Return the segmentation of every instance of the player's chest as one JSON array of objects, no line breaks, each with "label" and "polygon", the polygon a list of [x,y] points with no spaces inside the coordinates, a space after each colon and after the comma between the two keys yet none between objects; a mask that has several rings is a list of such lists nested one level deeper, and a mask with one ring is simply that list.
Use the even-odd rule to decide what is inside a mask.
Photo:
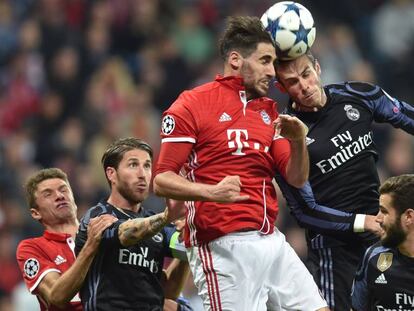
[{"label": "player's chest", "polygon": [[[48,255],[50,261],[54,263],[57,268],[61,270],[66,270],[74,263],[75,259],[75,255],[72,246],[67,242],[56,242],[51,244],[44,248]],[[72,239],[70,243],[75,244]]]},{"label": "player's chest", "polygon": [[242,105],[232,105],[223,103],[223,105],[217,106],[209,110],[205,111],[205,117],[201,124],[198,140],[199,146],[207,146],[210,148],[213,146],[220,149],[231,149],[235,152],[243,153],[242,149],[260,151],[267,151],[272,141],[274,133],[272,122],[276,114],[270,108],[252,104],[243,109]]},{"label": "player's chest", "polygon": [[316,122],[309,124],[310,129],[306,139],[309,154],[313,169],[316,169],[322,173],[328,172],[356,157],[364,151],[373,148],[373,134],[371,128],[371,116],[367,110],[355,105],[337,105],[329,109],[323,114],[319,118]]},{"label": "player's chest", "polygon": [[401,307],[408,310],[414,309],[414,288],[413,284],[414,274],[414,266],[400,265],[401,264],[393,262],[386,270],[382,271],[383,269],[377,269],[372,273],[372,277],[369,281],[369,285],[371,288],[375,298],[385,307]]}]

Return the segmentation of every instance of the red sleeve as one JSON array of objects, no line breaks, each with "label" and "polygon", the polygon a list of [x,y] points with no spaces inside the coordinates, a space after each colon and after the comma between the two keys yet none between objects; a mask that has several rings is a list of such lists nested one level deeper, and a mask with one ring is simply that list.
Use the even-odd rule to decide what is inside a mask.
[{"label": "red sleeve", "polygon": [[55,263],[49,259],[43,251],[42,251],[40,246],[36,244],[33,240],[23,240],[19,245],[16,253],[17,261],[27,287],[31,293],[35,293],[37,287],[46,274],[53,271],[60,273],[62,272],[57,268]]},{"label": "red sleeve", "polygon": [[155,173],[155,175],[167,171],[172,171],[178,174],[183,165],[186,163],[191,151],[193,147],[193,144],[188,142],[166,142],[162,143]]},{"label": "red sleeve", "polygon": [[181,94],[179,98],[174,102],[168,110],[164,112],[162,119],[161,130],[161,142],[188,142],[195,143],[198,131],[197,117],[193,107],[197,105],[197,98],[189,91]]},{"label": "red sleeve", "polygon": [[273,140],[270,151],[272,156],[273,157],[276,170],[280,172],[285,179],[286,179],[286,169],[291,153],[290,142],[286,139],[282,137],[279,136]]}]

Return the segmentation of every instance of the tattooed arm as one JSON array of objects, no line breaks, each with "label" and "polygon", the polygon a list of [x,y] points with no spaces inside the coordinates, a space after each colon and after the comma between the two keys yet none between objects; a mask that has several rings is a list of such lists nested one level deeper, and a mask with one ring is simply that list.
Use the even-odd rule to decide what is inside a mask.
[{"label": "tattooed arm", "polygon": [[129,220],[123,223],[119,227],[118,232],[118,236],[121,243],[124,247],[130,246],[136,243],[140,240],[145,239],[152,236],[161,230],[169,221],[167,213],[163,212],[146,218],[138,218]]},{"label": "tattooed arm", "polygon": [[118,236],[121,243],[124,247],[130,246],[136,243],[140,240],[145,239],[152,236],[158,232],[166,225],[184,216],[185,209],[184,202],[167,199],[167,207],[164,212],[145,218],[140,218],[129,220],[123,223],[119,227],[118,232]]}]

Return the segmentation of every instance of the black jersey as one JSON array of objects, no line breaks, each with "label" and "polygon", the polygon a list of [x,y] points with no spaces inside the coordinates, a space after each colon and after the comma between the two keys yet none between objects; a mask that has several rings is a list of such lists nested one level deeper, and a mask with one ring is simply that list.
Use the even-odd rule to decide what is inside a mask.
[{"label": "black jersey", "polygon": [[359,311],[377,310],[386,311],[390,310],[407,311],[414,311],[414,259],[403,255],[395,248],[387,248],[377,244],[368,249],[358,270],[354,283],[352,293],[352,301],[353,309]]},{"label": "black jersey", "polygon": [[101,202],[89,210],[82,219],[76,239],[75,253],[79,253],[86,241],[88,224],[91,218],[104,214],[111,214],[118,218],[117,222],[104,231],[98,252],[89,270],[85,281],[80,291],[83,308],[87,311],[146,310],[157,311],[163,309],[164,298],[160,280],[165,256],[170,256],[169,242],[173,229],[167,227],[157,234],[130,247],[122,247],[118,237],[118,227],[126,220],[154,215],[142,208],[138,214],[128,211],[121,211],[106,202]]},{"label": "black jersey", "polygon": [[352,225],[357,213],[374,215],[378,213],[379,181],[376,165],[378,154],[373,138],[372,122],[387,122],[414,135],[414,111],[413,107],[390,96],[377,86],[360,82],[346,82],[341,84],[334,84],[323,87],[328,98],[325,106],[317,112],[297,112],[290,108],[287,112],[300,118],[310,128],[306,140],[309,153],[310,163],[309,184],[302,189],[297,189],[286,184],[279,175],[277,179],[281,189],[300,224],[309,229],[307,232],[308,242],[312,248],[321,248],[355,242],[355,238],[368,241],[376,238],[367,232],[354,237]]}]

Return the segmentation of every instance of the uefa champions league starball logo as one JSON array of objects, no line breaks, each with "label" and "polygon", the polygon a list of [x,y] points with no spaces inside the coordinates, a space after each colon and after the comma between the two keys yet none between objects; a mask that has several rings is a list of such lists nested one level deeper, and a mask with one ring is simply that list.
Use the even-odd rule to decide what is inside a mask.
[{"label": "uefa champions league starball logo", "polygon": [[39,261],[34,258],[30,258],[26,260],[24,264],[24,272],[27,277],[31,279],[35,277],[38,274],[40,267]]},{"label": "uefa champions league starball logo", "polygon": [[170,115],[167,115],[163,118],[162,123],[162,133],[165,135],[170,135],[173,131],[175,127],[175,122],[174,118]]}]

